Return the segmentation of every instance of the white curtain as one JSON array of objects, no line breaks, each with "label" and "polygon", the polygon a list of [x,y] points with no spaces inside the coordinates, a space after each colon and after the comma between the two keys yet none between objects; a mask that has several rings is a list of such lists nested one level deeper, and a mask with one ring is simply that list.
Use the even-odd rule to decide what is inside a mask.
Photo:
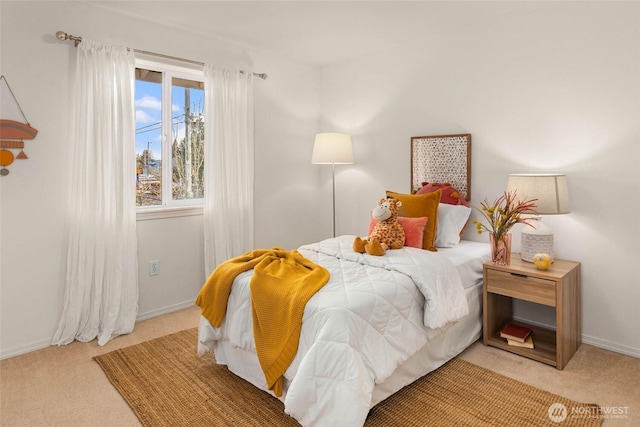
[{"label": "white curtain", "polygon": [[207,277],[221,262],[239,255],[251,249],[253,245],[254,134],[253,113],[253,74],[249,71],[226,69],[205,65],[205,121],[207,128],[205,135],[205,160],[204,169],[205,191],[204,220],[205,272]]},{"label": "white curtain", "polygon": [[138,300],[135,193],[135,121],[134,102],[135,62],[133,53],[125,48],[112,46],[84,38],[77,49],[75,84],[72,102],[71,131],[73,152],[70,189],[66,288],[63,312],[51,344],[62,345],[76,340],[86,342],[98,338],[98,345],[105,345],[112,337],[132,332],[137,314]]}]

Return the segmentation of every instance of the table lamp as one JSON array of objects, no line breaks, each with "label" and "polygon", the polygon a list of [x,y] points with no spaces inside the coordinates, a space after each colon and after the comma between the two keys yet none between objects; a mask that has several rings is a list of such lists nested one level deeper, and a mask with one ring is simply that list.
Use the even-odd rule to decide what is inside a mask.
[{"label": "table lamp", "polygon": [[[536,199],[536,214],[541,215],[566,214],[570,212],[566,174],[510,174],[508,180],[508,192],[517,191],[518,200]],[[521,257],[523,261],[532,262],[535,255],[539,253],[547,253],[554,261],[554,238],[552,229],[542,222],[539,216],[536,221],[532,221],[531,226],[523,226],[521,237]]]}]

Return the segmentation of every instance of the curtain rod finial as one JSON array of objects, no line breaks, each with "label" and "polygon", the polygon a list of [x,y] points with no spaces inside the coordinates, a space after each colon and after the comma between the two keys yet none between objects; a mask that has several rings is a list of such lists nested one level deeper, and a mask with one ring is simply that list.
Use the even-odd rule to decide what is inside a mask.
[{"label": "curtain rod finial", "polygon": [[71,40],[75,42],[75,43],[76,48],[81,41],[83,41],[81,37],[74,36],[67,33],[63,31],[57,31],[56,33],[56,37],[62,41]]}]

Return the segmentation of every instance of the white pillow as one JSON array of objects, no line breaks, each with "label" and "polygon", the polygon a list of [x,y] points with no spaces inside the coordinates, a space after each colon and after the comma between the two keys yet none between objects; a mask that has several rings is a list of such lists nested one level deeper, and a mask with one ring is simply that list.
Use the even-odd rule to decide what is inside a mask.
[{"label": "white pillow", "polygon": [[458,245],[460,241],[460,235],[469,218],[472,209],[462,205],[455,205],[440,203],[438,209],[438,215],[436,235],[435,246],[443,248],[454,247]]}]

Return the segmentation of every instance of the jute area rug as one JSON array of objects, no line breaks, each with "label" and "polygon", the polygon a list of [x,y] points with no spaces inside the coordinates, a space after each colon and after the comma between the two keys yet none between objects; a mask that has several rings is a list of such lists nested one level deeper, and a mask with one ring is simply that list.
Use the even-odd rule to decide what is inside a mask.
[{"label": "jute area rug", "polygon": [[[216,365],[212,358],[199,358],[196,353],[197,331],[195,328],[94,357],[110,381],[127,402],[144,426],[299,426],[296,420],[285,414],[282,402],[229,372],[225,366]],[[601,419],[584,415],[596,412],[593,405],[582,404],[536,388],[455,358],[442,367],[401,390],[371,409],[365,427],[417,426],[599,426]],[[552,422],[551,417],[561,417],[568,414],[563,422]]]}]

